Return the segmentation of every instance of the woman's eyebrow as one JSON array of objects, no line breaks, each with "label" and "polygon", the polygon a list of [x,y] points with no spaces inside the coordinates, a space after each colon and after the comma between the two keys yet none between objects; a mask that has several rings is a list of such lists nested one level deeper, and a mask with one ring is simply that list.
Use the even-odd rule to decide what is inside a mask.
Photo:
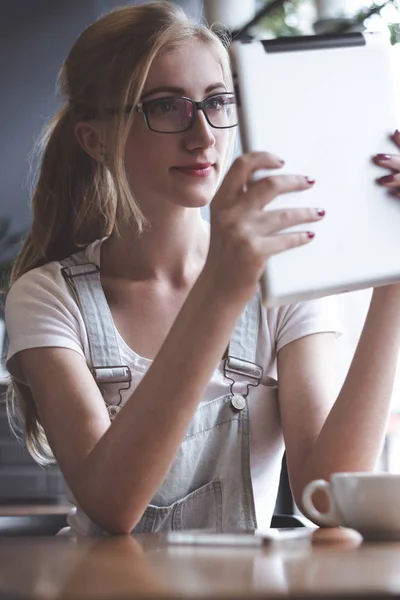
[{"label": "woman's eyebrow", "polygon": [[[174,86],[158,86],[142,94],[141,98],[142,100],[149,96],[157,93],[166,92],[184,96],[187,94],[185,88],[178,87]],[[207,87],[205,90],[205,94],[209,93],[217,89],[222,88],[226,89],[226,85],[222,82],[215,82]]]}]

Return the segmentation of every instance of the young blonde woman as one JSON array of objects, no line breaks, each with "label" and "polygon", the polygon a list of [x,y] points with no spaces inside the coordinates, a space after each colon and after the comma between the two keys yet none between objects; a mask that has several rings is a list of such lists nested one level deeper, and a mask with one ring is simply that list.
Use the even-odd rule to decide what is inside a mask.
[{"label": "young blonde woman", "polygon": [[[73,532],[80,534],[141,532],[200,527],[222,531],[269,526],[274,506],[282,454],[286,446],[291,485],[298,505],[306,482],[339,471],[372,469],[379,454],[385,430],[400,338],[400,286],[383,287],[374,291],[361,339],[344,385],[337,395],[333,375],[336,318],[328,299],[267,310],[261,307],[257,284],[265,262],[272,255],[312,241],[306,225],[324,218],[323,207],[263,212],[262,208],[278,195],[297,190],[305,193],[315,184],[308,174],[273,175],[246,186],[254,170],[280,167],[284,158],[262,152],[239,157],[226,174],[236,123],[236,112],[226,50],[219,37],[204,27],[190,23],[182,11],[166,1],[126,7],[102,17],[80,36],[63,66],[60,82],[65,102],[47,130],[33,204],[33,226],[15,265],[5,313],[10,343],[7,365],[13,380],[15,407],[23,414],[28,448],[41,463],[56,459],[69,485],[74,509],[68,519]],[[400,187],[397,172],[400,162],[396,155],[376,158],[393,171],[392,179],[382,185]],[[211,227],[201,218],[200,207],[211,206]],[[279,233],[294,224],[304,224],[303,233]]]}]

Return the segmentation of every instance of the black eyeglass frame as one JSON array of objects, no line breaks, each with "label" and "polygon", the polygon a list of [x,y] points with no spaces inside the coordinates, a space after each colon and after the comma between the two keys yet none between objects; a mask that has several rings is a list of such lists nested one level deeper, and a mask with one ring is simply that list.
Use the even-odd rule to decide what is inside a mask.
[{"label": "black eyeglass frame", "polygon": [[[186,132],[192,127],[195,121],[198,111],[202,110],[207,122],[212,128],[219,129],[229,129],[237,126],[238,122],[234,124],[225,126],[216,126],[212,124],[206,112],[206,104],[214,98],[222,96],[229,96],[235,99],[235,94],[232,92],[222,92],[220,93],[211,95],[201,101],[197,102],[187,97],[175,96],[162,97],[141,102],[136,105],[134,109],[138,113],[143,114],[147,128],[152,131],[158,133],[172,134]],[[188,101],[193,105],[193,115],[187,127],[183,129],[175,131],[160,131],[151,127],[149,123],[148,113],[152,104],[161,100],[178,100],[176,99]],[[125,108],[125,112],[130,112],[134,107],[130,106]]]}]

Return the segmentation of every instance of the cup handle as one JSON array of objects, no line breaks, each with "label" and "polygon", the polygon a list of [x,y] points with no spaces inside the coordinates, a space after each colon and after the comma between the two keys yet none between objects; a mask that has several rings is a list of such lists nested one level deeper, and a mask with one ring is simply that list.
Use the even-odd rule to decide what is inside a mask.
[{"label": "cup handle", "polygon": [[[331,484],[325,480],[321,479],[312,481],[305,487],[302,497],[303,505],[310,518],[320,525],[335,527],[340,525],[339,519],[336,511],[331,493]],[[330,509],[328,512],[322,513],[316,509],[313,503],[312,496],[317,490],[324,491],[329,500]]]}]

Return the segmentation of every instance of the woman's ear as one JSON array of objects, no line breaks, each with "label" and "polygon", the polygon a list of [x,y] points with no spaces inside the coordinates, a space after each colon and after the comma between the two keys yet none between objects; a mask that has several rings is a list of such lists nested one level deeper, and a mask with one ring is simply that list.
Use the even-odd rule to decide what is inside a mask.
[{"label": "woman's ear", "polygon": [[105,152],[106,148],[105,144],[102,140],[103,138],[100,134],[99,127],[96,122],[80,121],[74,126],[74,133],[77,140],[80,145],[87,154],[99,162],[103,162],[105,158]]}]

